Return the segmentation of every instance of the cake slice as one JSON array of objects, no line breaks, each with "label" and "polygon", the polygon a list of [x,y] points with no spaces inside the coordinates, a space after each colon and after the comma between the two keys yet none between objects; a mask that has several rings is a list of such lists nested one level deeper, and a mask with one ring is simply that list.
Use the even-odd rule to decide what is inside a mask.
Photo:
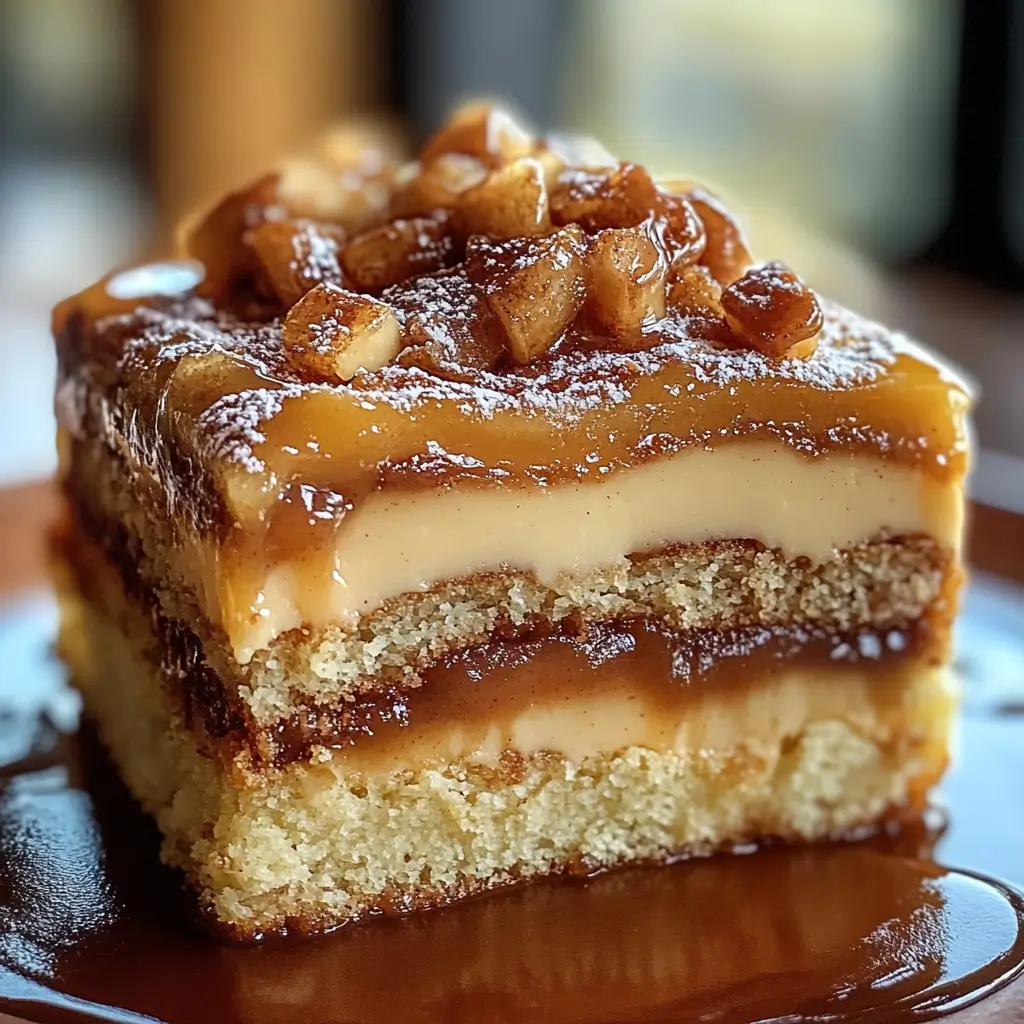
[{"label": "cake slice", "polygon": [[235,937],[324,929],[370,913],[423,908],[541,875],[705,853],[774,838],[798,843],[859,834],[920,809],[946,763],[955,695],[947,667],[958,592],[969,395],[953,374],[911,341],[822,300],[784,265],[754,262],[728,209],[692,183],[663,184],[582,139],[535,139],[499,109],[477,106],[461,111],[405,166],[352,146],[290,165],[233,194],[182,233],[183,260],[119,272],[56,309],[61,477],[68,512],[58,540],[63,652],[92,720],[128,787],[161,828],[164,860],[181,870],[213,924]]}]

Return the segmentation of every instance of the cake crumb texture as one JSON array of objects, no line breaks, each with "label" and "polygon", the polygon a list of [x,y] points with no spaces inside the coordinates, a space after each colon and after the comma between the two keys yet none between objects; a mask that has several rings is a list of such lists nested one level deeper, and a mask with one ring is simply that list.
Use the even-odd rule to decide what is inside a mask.
[{"label": "cake crumb texture", "polygon": [[240,939],[280,930],[315,931],[372,911],[421,908],[565,868],[585,870],[678,854],[700,854],[765,837],[810,841],[856,830],[897,809],[919,807],[926,789],[943,771],[954,692],[943,670],[924,667],[907,675],[898,729],[887,719],[861,715],[810,720],[780,742],[752,737],[729,750],[655,751],[642,748],[608,751],[572,764],[553,754],[526,758],[512,774],[466,761],[369,776],[347,771],[330,759],[295,764],[241,781],[198,750],[195,736],[177,720],[145,649],[148,642],[139,620],[115,623],[68,590],[64,591],[61,646],[90,714],[128,787],[161,828],[164,861],[182,870],[216,925]]},{"label": "cake crumb texture", "polygon": [[746,540],[721,540],[638,554],[583,577],[541,582],[528,572],[506,570],[453,579],[426,591],[400,595],[354,622],[285,632],[243,666],[233,657],[225,635],[206,620],[195,592],[202,582],[190,575],[191,551],[202,540],[149,515],[132,492],[117,461],[93,448],[81,449],[71,488],[77,509],[73,540],[65,558],[81,562],[85,546],[96,547],[158,601],[162,615],[188,624],[229,697],[244,705],[245,715],[264,728],[289,715],[298,701],[323,704],[395,684],[418,686],[420,672],[451,652],[488,640],[497,628],[516,630],[540,625],[639,617],[655,618],[673,630],[789,625],[846,632],[860,628],[886,630],[929,616],[940,638],[955,615],[961,574],[951,553],[928,537],[877,537],[817,565]]},{"label": "cake crumb texture", "polygon": [[764,626],[821,626],[838,632],[866,628],[882,630],[911,622],[930,612],[941,629],[955,614],[948,556],[926,537],[876,541],[841,553],[829,562],[814,566],[753,544],[726,541],[684,546],[670,553],[639,556],[580,579],[568,579],[548,587],[526,573],[493,573],[450,582],[428,593],[402,595],[352,629],[332,627],[305,637],[294,632],[280,637],[249,664],[239,692],[257,721],[271,722],[287,711],[297,691],[323,702],[345,697],[361,688],[397,679],[415,685],[418,671],[436,662],[447,652],[485,641],[499,627],[521,628],[540,622],[589,622],[636,617],[652,618],[675,630]]}]

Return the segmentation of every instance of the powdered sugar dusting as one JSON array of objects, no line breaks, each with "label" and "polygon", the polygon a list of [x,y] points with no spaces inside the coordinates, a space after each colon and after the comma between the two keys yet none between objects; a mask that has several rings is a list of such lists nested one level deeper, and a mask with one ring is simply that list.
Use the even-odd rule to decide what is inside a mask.
[{"label": "powdered sugar dusting", "polygon": [[[822,389],[844,389],[877,380],[912,343],[835,305],[825,304],[825,323],[817,350],[811,358],[775,360],[753,351],[721,348],[693,335],[687,318],[668,318],[646,328],[650,348],[633,352],[570,349],[514,371],[475,370],[468,379],[445,379],[414,366],[389,365],[373,373],[360,373],[350,384],[333,386],[299,379],[282,352],[280,323],[249,325],[217,313],[199,299],[166,310],[146,308],[99,323],[97,331],[117,333],[123,337],[117,368],[128,377],[159,363],[177,363],[189,356],[223,354],[252,368],[276,388],[252,387],[219,399],[200,419],[201,428],[211,432],[207,451],[252,468],[252,443],[261,423],[278,412],[283,397],[311,390],[336,390],[410,414],[427,403],[454,402],[464,416],[490,418],[511,409],[552,417],[569,425],[587,410],[629,402],[635,383],[671,365],[684,368],[701,387],[730,387],[744,381],[789,380]],[[428,338],[456,347],[478,328],[484,315],[470,283],[458,274],[421,277],[384,295],[405,328],[415,327]],[[311,329],[310,344],[315,347],[343,326],[326,322]],[[237,431],[228,430],[230,417],[237,418]]]},{"label": "powdered sugar dusting", "polygon": [[339,283],[343,277],[339,262],[339,249],[337,240],[317,230],[316,225],[310,222],[300,222],[291,240],[292,248],[292,257],[290,268],[295,275],[312,286],[323,281]]},{"label": "powdered sugar dusting", "polygon": [[381,298],[392,307],[402,327],[413,333],[420,331],[428,338],[449,348],[454,359],[460,343],[468,343],[479,322],[485,315],[479,295],[463,273],[443,273],[419,277],[387,289]]},{"label": "powdered sugar dusting", "polygon": [[[568,333],[546,356],[523,367],[490,369],[487,354],[489,314],[463,273],[455,271],[426,276],[387,291],[383,297],[402,324],[410,346],[436,346],[443,369],[395,363],[373,372],[361,369],[350,382],[334,384],[304,376],[282,348],[280,321],[251,324],[193,298],[103,319],[83,341],[84,350],[61,385],[63,424],[109,443],[187,503],[192,475],[225,465],[247,474],[269,474],[271,453],[319,453],[308,438],[329,434],[335,454],[345,451],[345,431],[372,431],[376,407],[424,423],[444,406],[469,422],[492,420],[506,413],[542,418],[557,428],[591,430],[604,420],[600,411],[638,401],[638,423],[662,402],[673,401],[685,417],[685,395],[693,394],[694,422],[678,424],[677,437],[653,432],[634,441],[639,458],[670,451],[680,443],[713,444],[759,430],[810,454],[819,445],[867,444],[878,450],[929,453],[927,437],[892,436],[858,420],[851,399],[839,395],[882,379],[906,355],[933,363],[913,342],[831,304],[824,304],[825,320],[817,350],[809,359],[772,359],[752,351],[727,349],[700,337],[700,321],[672,317],[647,326],[644,349],[623,354]],[[812,438],[802,422],[789,422],[780,401],[779,418],[751,424],[738,398],[735,416],[707,431],[698,424],[699,401],[707,395],[739,392],[739,384],[789,382],[836,394],[835,420],[825,433]],[[447,451],[444,437],[428,435],[424,460],[470,475],[493,475],[494,467],[472,464],[471,449]],[[301,414],[270,427],[293,401],[315,395],[318,420],[303,427]],[[395,467],[414,454],[398,443]],[[580,474],[610,471],[611,465],[580,467]],[[324,322],[321,338],[344,327]],[[479,367],[468,357],[483,351]]]},{"label": "powdered sugar dusting", "polygon": [[216,312],[205,300],[191,299],[186,303],[166,309],[141,307],[132,313],[107,318],[96,323],[97,336],[109,335],[121,339],[117,362],[118,373],[127,378],[162,364],[177,364],[187,357],[202,356],[214,353],[228,354],[269,374],[282,360],[280,324],[276,321],[266,324],[243,324],[226,314]]},{"label": "powdered sugar dusting", "polygon": [[340,322],[337,317],[328,315],[315,322],[310,323],[307,328],[308,334],[306,344],[309,349],[323,356],[330,356],[338,344],[336,339],[340,337],[348,337],[351,333],[349,326]]},{"label": "powdered sugar dusting", "polygon": [[253,473],[262,472],[266,465],[253,453],[256,447],[266,441],[262,426],[280,412],[286,398],[296,397],[301,391],[295,386],[282,388],[257,388],[222,396],[201,414],[198,421],[204,454],[209,458],[234,463]]},{"label": "powdered sugar dusting", "polygon": [[[776,360],[752,351],[719,348],[689,334],[686,319],[660,321],[648,328],[648,336],[659,341],[647,350],[625,354],[604,349],[589,351],[570,350],[519,369],[516,373],[479,371],[471,383],[439,379],[419,369],[389,366],[358,381],[362,395],[408,412],[429,401],[454,400],[465,414],[489,417],[514,408],[558,419],[568,425],[589,410],[630,401],[635,383],[672,365],[689,369],[695,381],[706,387],[731,387],[742,382],[780,380],[796,382],[824,390],[848,388],[878,380],[895,361],[898,350],[891,332],[829,303],[817,352],[809,359]],[[451,299],[445,291],[435,291],[427,308],[432,321]],[[429,285],[422,294],[431,297]],[[428,278],[416,283],[424,287]],[[469,316],[464,308],[458,315]]]},{"label": "powdered sugar dusting", "polygon": [[779,380],[799,382],[820,389],[843,389],[877,380],[895,361],[898,350],[893,333],[834,304],[823,302],[824,322],[817,349],[809,358],[774,359],[750,349],[728,349],[709,346],[706,342],[692,339],[686,318],[669,319],[655,323],[646,331],[649,337],[665,338],[666,343],[634,356],[639,360],[644,356],[663,359],[671,353],[674,358],[682,357],[691,362],[699,379],[722,386],[733,385],[742,381]]}]

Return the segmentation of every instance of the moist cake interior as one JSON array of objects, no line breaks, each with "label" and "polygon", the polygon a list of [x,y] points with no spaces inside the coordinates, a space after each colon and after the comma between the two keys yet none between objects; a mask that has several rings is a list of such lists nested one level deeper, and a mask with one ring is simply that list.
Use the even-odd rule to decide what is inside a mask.
[{"label": "moist cake interior", "polygon": [[182,232],[183,260],[115,273],[56,309],[61,476],[67,511],[55,543],[62,653],[123,779],[164,833],[163,858],[182,871],[212,926],[237,938],[324,929],[371,913],[422,908],[541,875],[702,854],[771,839],[803,842],[859,834],[920,810],[945,766],[956,692],[948,670],[950,629],[958,600],[969,394],[954,374],[912,341],[822,300],[782,264],[756,264],[726,207],[695,184],[656,184],[642,168],[613,160],[589,142],[533,138],[499,109],[473,106],[456,114],[409,163],[334,135],[332,145],[228,197]]}]

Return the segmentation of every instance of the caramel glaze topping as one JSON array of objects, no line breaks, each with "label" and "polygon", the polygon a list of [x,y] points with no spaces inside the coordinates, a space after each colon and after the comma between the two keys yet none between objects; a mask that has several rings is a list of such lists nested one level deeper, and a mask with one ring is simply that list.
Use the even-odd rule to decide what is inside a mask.
[{"label": "caramel glaze topping", "polygon": [[357,148],[266,176],[227,198],[182,234],[183,253],[194,260],[125,270],[60,305],[53,316],[60,361],[58,412],[63,426],[84,436],[100,436],[161,487],[160,504],[202,529],[271,523],[276,503],[296,501],[308,522],[337,518],[373,490],[387,486],[531,486],[592,478],[692,445],[720,445],[756,435],[776,438],[810,454],[854,447],[955,477],[965,468],[965,389],[907,340],[824,303],[781,263],[754,264],[735,220],[717,198],[693,184],[657,184],[641,166],[616,162],[586,140],[533,138],[501,110],[476,105],[460,112],[424,145],[417,162],[402,166]]}]

